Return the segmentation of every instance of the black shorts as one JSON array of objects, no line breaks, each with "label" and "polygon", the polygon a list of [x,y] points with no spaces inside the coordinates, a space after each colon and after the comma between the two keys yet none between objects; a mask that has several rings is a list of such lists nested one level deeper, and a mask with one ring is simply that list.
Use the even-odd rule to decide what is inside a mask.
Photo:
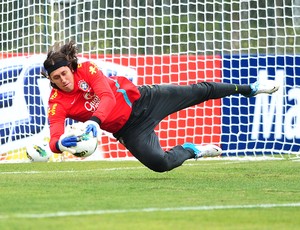
[{"label": "black shorts", "polygon": [[114,134],[114,137],[122,143],[131,153],[134,156],[146,166],[155,171],[167,171],[180,165],[186,160],[194,156],[183,148],[180,144],[167,151],[163,150],[160,145],[159,140],[154,130],[157,125],[166,117],[171,114],[191,106],[196,105],[210,99],[220,98],[232,94],[236,91],[234,85],[221,83],[210,83],[204,82],[202,83],[182,86],[176,85],[147,85],[139,87],[141,97],[135,102],[133,104],[131,116],[121,130]]}]

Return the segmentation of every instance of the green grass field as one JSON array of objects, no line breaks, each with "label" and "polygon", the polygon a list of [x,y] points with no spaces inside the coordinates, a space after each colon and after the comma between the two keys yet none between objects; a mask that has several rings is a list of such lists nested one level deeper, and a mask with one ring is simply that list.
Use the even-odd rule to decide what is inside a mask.
[{"label": "green grass field", "polygon": [[137,229],[141,230],[148,229],[252,229],[300,229],[300,162],[294,162],[290,160],[262,161],[251,161],[199,160],[197,161],[188,161],[181,167],[166,173],[156,173],[149,170],[136,161],[63,162],[55,163],[1,164],[0,169],[0,229],[31,229],[85,229]]}]

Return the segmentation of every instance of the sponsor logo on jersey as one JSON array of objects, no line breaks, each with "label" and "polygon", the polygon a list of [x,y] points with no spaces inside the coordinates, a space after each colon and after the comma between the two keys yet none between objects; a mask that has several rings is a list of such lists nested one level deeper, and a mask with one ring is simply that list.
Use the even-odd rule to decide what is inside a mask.
[{"label": "sponsor logo on jersey", "polygon": [[90,101],[86,101],[84,105],[87,111],[94,112],[95,112],[99,105],[100,101],[99,97],[98,96],[94,94],[94,96],[92,100]]},{"label": "sponsor logo on jersey", "polygon": [[93,99],[96,95],[94,92],[87,92],[83,94],[83,97],[86,99],[84,100],[89,100]]}]

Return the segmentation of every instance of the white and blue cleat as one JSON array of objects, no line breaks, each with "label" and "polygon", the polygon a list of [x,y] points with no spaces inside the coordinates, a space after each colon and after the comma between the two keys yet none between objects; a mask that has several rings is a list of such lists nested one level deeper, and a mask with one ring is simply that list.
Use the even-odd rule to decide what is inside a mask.
[{"label": "white and blue cleat", "polygon": [[203,145],[196,145],[192,143],[187,142],[182,145],[182,147],[186,149],[186,148],[191,149],[194,151],[195,155],[195,159],[201,158],[204,157],[214,157],[221,156],[222,152],[222,150],[219,146],[211,144]]},{"label": "white and blue cleat", "polygon": [[269,81],[263,82],[256,81],[255,83],[251,84],[250,83],[251,93],[247,95],[244,96],[248,97],[252,97],[255,96],[259,94],[271,94],[275,92],[279,89],[279,86],[277,82],[270,80]]}]

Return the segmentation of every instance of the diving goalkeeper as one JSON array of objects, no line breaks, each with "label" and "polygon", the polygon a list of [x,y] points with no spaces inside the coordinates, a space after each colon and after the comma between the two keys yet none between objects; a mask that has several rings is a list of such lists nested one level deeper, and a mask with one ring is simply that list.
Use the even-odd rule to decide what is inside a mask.
[{"label": "diving goalkeeper", "polygon": [[99,128],[113,134],[115,138],[127,148],[133,156],[150,169],[156,172],[162,172],[169,171],[181,165],[186,159],[205,157],[212,157],[221,155],[222,151],[218,145],[196,145],[192,143],[184,143],[165,151],[160,147],[159,139],[154,130],[157,125],[167,116],[178,111],[212,99],[217,99],[236,94],[241,94],[247,97],[251,97],[261,93],[275,93],[279,88],[274,81],[266,85],[257,82],[250,85],[243,85],[209,82],[204,82],[188,85],[150,85],[136,86],[124,76],[107,78],[93,62],[78,63],[76,45],[72,41],[62,46],[54,45],[47,55],[44,65],[45,70],[41,73],[49,79],[52,89],[49,100],[50,147],[52,151],[57,153],[65,151],[70,151],[70,147],[76,145],[76,137],[63,135],[66,117],[83,122],[86,126],[85,132],[92,132],[95,137]]}]

